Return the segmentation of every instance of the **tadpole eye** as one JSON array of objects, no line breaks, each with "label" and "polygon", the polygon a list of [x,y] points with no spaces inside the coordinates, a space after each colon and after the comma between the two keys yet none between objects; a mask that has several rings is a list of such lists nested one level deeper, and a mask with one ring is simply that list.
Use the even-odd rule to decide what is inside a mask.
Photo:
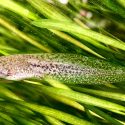
[{"label": "tadpole eye", "polygon": [[3,70],[1,70],[0,73],[0,77],[3,78],[7,76],[7,71]]},{"label": "tadpole eye", "polygon": [[0,71],[0,75],[6,75],[4,72]]},{"label": "tadpole eye", "polygon": [[7,76],[11,76],[12,75],[12,71],[9,69],[8,68],[7,75]]}]

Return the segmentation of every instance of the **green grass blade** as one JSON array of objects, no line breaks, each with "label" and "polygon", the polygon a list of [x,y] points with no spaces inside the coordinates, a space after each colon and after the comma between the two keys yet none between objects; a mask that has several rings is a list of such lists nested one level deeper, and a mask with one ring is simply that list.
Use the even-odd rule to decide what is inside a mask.
[{"label": "green grass blade", "polygon": [[38,105],[30,103],[22,102],[22,106],[23,105],[33,110],[42,114],[50,116],[56,118],[60,120],[71,124],[80,125],[91,125],[93,124],[89,122],[84,120],[72,115],[66,113],[55,109],[54,108],[50,108],[45,106]]},{"label": "green grass blade", "polygon": [[93,53],[91,54],[98,56],[96,57],[104,58],[104,57],[97,53],[93,50],[88,47],[79,41],[64,33],[56,30],[52,30],[51,28],[50,32],[51,31],[60,37],[64,39],[77,46],[84,50],[85,50],[90,53]]},{"label": "green grass blade", "polygon": [[112,38],[99,33],[88,29],[85,29],[75,24],[70,22],[70,23],[66,21],[62,22],[64,21],[59,21],[46,19],[46,21],[44,18],[43,20],[33,21],[32,24],[38,27],[50,29],[54,29],[58,30],[63,31],[77,35],[78,34],[84,35],[83,38],[84,40],[84,36],[86,36],[96,40],[103,43],[107,45],[109,45],[122,50],[125,50],[125,43]]},{"label": "green grass blade", "polygon": [[125,94],[124,93],[114,92],[105,91],[99,90],[88,89],[86,88],[75,87],[74,86],[75,90],[82,92],[93,94],[99,96],[97,95],[104,97],[113,99],[123,101],[125,101]]},{"label": "green grass blade", "polygon": [[0,1],[0,6],[4,7],[14,12],[19,14],[20,15],[25,18],[28,18],[34,20],[38,19],[38,16],[35,14],[31,12],[30,11],[30,10],[26,8],[11,0],[5,0],[7,1],[1,0]]},{"label": "green grass blade", "polygon": [[122,112],[125,116],[125,107],[115,103],[105,100],[94,97],[86,94],[73,91],[69,90],[62,89],[50,87],[45,86],[41,86],[41,90],[40,91],[45,93],[45,94],[49,93],[56,94],[62,96],[67,97],[76,101],[87,104],[99,107],[106,109],[110,111],[117,112],[115,113],[121,112],[122,115]]},{"label": "green grass blade", "polygon": [[51,50],[50,50],[39,43],[31,38],[27,35],[19,30],[11,24],[5,20],[1,18],[0,19],[0,24],[2,25],[11,31],[16,34],[20,37],[28,42],[33,45],[46,52],[51,52]]},{"label": "green grass blade", "polygon": [[114,118],[100,110],[92,106],[87,106],[90,110],[96,113],[107,121],[111,122],[113,125],[122,125],[122,123],[121,123]]}]

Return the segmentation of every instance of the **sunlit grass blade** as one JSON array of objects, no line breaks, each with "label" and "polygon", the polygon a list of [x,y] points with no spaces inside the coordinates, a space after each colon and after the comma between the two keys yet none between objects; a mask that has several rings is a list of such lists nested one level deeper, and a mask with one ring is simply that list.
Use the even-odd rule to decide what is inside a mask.
[{"label": "sunlit grass blade", "polygon": [[20,37],[28,42],[33,45],[46,52],[51,52],[51,50],[50,50],[39,43],[31,38],[27,35],[19,30],[11,24],[5,20],[1,18],[0,19],[0,24],[7,28],[8,29],[16,34]]},{"label": "sunlit grass blade", "polygon": [[17,100],[23,100],[15,94],[13,92],[2,86],[0,86],[0,97],[5,97]]},{"label": "sunlit grass blade", "polygon": [[100,116],[107,121],[111,122],[113,125],[122,125],[122,123],[118,121],[114,118],[100,110],[95,107],[91,106],[87,106],[88,108],[89,109],[94,112],[98,114]]},{"label": "sunlit grass blade", "polygon": [[40,1],[36,0],[27,0],[31,5],[35,7],[38,11],[46,17],[48,18],[60,20],[70,20],[70,18],[69,18],[56,7],[49,3],[43,0],[38,0]]},{"label": "sunlit grass blade", "polygon": [[66,125],[64,123],[54,118],[49,116],[45,116],[45,117],[50,124],[55,125]]},{"label": "sunlit grass blade", "polygon": [[0,50],[0,53],[4,55],[10,55],[4,50]]},{"label": "sunlit grass blade", "polygon": [[88,47],[79,41],[64,33],[59,31],[50,29],[50,31],[51,31],[60,37],[75,45],[81,48],[82,49],[87,51],[88,52],[93,53],[91,54],[98,56],[96,57],[104,58],[104,57],[97,53],[93,50]]},{"label": "sunlit grass blade", "polygon": [[103,7],[103,5],[110,9],[111,10],[115,13],[118,14],[124,18],[125,18],[124,12],[125,14],[125,9],[122,8],[122,6],[121,8],[117,2],[117,0],[116,1],[104,0],[106,1],[101,1],[102,5]]},{"label": "sunlit grass blade", "polygon": [[[73,100],[69,98],[62,96],[54,94],[49,93],[45,93],[45,94],[58,101],[73,107],[79,110],[84,111],[84,106]],[[47,81],[50,85],[55,87],[58,88],[62,88],[67,90],[71,90],[69,87],[62,83],[56,80],[50,79],[49,78],[44,80]],[[37,82],[30,81],[28,80],[24,80],[24,82],[33,84],[42,85],[41,83]]]},{"label": "sunlit grass blade", "polygon": [[51,94],[49,93],[56,94],[62,96],[67,97],[76,101],[87,104],[99,107],[106,109],[110,111],[117,112],[115,113],[122,112],[120,113],[125,115],[125,107],[115,103],[105,100],[94,97],[87,94],[76,92],[75,91],[62,89],[50,87],[44,86],[39,87],[42,89],[39,91],[47,93]]},{"label": "sunlit grass blade", "polygon": [[77,36],[77,34],[78,34],[84,35],[83,37],[84,40],[84,37],[85,36],[89,37],[103,43],[107,45],[109,45],[122,50],[125,50],[125,43],[112,38],[99,33],[91,30],[82,28],[74,23],[69,22],[65,21],[64,22],[62,21],[51,20],[47,19],[42,19],[44,20],[33,21],[32,24],[38,27],[50,29],[54,29],[58,30],[63,31],[74,34]]},{"label": "sunlit grass blade", "polygon": [[58,119],[65,122],[72,124],[79,125],[83,125],[81,124],[85,125],[83,124],[87,125],[91,125],[93,124],[89,122],[84,120],[72,115],[66,113],[55,109],[54,108],[50,108],[45,106],[42,106],[30,103],[22,102],[22,106],[23,105],[33,110],[42,114],[50,116]]},{"label": "sunlit grass blade", "polygon": [[[36,4],[39,2],[35,0],[33,1],[28,0],[30,1],[29,2],[39,10],[40,8],[40,12],[44,14],[48,17],[50,18],[54,18],[55,20],[55,16],[59,16],[58,17],[59,20],[66,19],[64,20],[68,21],[70,20],[63,15],[64,14],[59,13],[59,12],[58,8],[56,11],[55,8],[55,7],[50,5],[43,1],[38,1],[42,3],[40,4]],[[29,13],[29,10],[25,9],[25,8],[20,5],[19,5],[11,0],[8,0],[8,4],[7,3],[7,5],[0,3],[0,5],[20,15],[23,17],[28,18],[34,20],[36,20],[40,18],[41,17],[36,16],[38,17],[34,17],[35,14],[31,12],[30,13],[30,15],[29,14],[26,14],[26,15],[21,12],[23,11],[25,12],[27,10]],[[82,43],[68,35],[64,33],[54,30],[49,30],[53,32],[60,37],[70,42],[83,49],[101,58],[103,58],[103,56],[102,56]],[[20,33],[16,31],[16,33],[19,33],[17,34],[22,36],[20,37],[22,37],[27,40],[34,45],[47,52],[50,52],[50,50],[49,50],[41,45],[40,45],[35,41],[32,39],[27,38],[29,36],[27,36],[24,38],[24,36],[25,35],[21,35],[22,34]],[[15,8],[12,8],[8,5],[9,4],[11,4],[15,6]],[[45,3],[46,6],[47,7],[42,9],[41,6],[42,4],[42,7]],[[19,8],[17,7],[22,8],[18,10],[17,8]],[[49,13],[51,12],[54,14]],[[31,17],[29,16],[31,15],[32,15]],[[31,18],[32,16],[34,18]],[[45,10],[47,9],[48,11]]]},{"label": "sunlit grass blade", "polygon": [[25,17],[30,19],[34,20],[38,19],[37,15],[31,12],[30,11],[30,10],[20,5],[12,0],[8,0],[4,1],[5,0],[0,0],[0,6],[4,7],[14,12],[19,14],[20,15],[25,18]]},{"label": "sunlit grass blade", "polygon": [[118,3],[125,8],[125,1],[123,0],[117,0]]},{"label": "sunlit grass blade", "polygon": [[93,94],[95,95],[104,97],[113,99],[123,101],[125,101],[125,94],[123,93],[116,92],[110,91],[112,92],[108,91],[96,90],[84,88],[78,87],[74,87],[75,90],[82,92]]},{"label": "sunlit grass blade", "polygon": [[4,113],[0,112],[0,117],[1,117],[6,120],[10,123],[14,124],[14,120],[8,115]]}]

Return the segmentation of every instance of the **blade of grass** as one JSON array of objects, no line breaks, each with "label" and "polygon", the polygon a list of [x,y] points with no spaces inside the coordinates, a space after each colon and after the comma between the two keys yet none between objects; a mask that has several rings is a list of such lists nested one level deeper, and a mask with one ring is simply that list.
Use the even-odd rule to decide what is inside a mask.
[{"label": "blade of grass", "polygon": [[50,50],[39,43],[31,38],[27,35],[19,30],[11,24],[5,20],[1,18],[0,19],[0,24],[7,28],[8,29],[16,34],[20,37],[28,42],[33,45],[46,52],[51,52],[51,50]]},{"label": "blade of grass", "polygon": [[[32,6],[36,6],[34,7],[39,10],[39,8],[41,13],[46,13],[44,14],[49,16],[47,17],[51,16],[54,17],[54,20],[56,15],[57,15],[58,19],[57,17],[56,19],[62,20],[66,19],[65,20],[69,21],[62,13],[58,13],[60,12],[56,10],[55,7],[48,4],[46,2],[40,1],[38,1],[42,3],[40,4],[41,3],[37,4],[39,2],[35,0],[33,1],[31,1],[29,0],[30,3],[34,5]],[[3,2],[0,2],[0,5],[20,15],[23,17],[34,20],[38,20],[40,17],[37,16],[37,17],[34,16],[35,14],[30,11],[30,14],[29,16],[29,14],[28,14],[21,13],[27,11],[25,10],[29,11],[29,10],[26,9],[20,5],[16,3],[11,0],[10,0],[5,1],[9,4],[3,4]],[[101,58],[103,58],[103,57],[88,47],[83,44],[77,40],[74,39],[68,35],[55,30],[49,30],[53,32],[60,37],[72,43],[85,50]],[[44,4],[48,7],[45,8],[45,6],[41,11],[41,6],[45,5]],[[8,5],[10,4],[11,6],[15,6],[15,8],[12,8]],[[55,15],[53,15],[49,12],[51,12],[52,10],[52,13]],[[18,7],[22,9],[20,9],[18,11]],[[33,15],[33,17],[34,18],[30,18],[32,17]],[[32,42],[31,39],[30,41]],[[40,45],[35,45],[38,46]],[[46,10],[47,8],[47,12]],[[30,15],[31,15],[32,15],[31,17]],[[48,51],[47,49],[46,51]]]},{"label": "blade of grass", "polygon": [[125,9],[124,9],[120,6],[119,5],[117,2],[117,1],[110,0],[112,1],[108,0],[104,0],[106,1],[101,1],[102,5],[100,6],[104,6],[103,5],[107,7],[115,13],[118,14],[124,18],[125,18],[125,14],[123,13],[125,13]]},{"label": "blade of grass", "polygon": [[117,0],[118,3],[125,8],[125,1],[123,0]]},{"label": "blade of grass", "polygon": [[108,122],[112,123],[114,125],[122,125],[122,123],[121,123],[114,118],[100,110],[95,107],[91,106],[86,105],[88,106],[85,107],[89,107],[87,108],[96,113],[103,118]]},{"label": "blade of grass", "polygon": [[0,50],[0,53],[4,55],[10,55],[6,52],[5,51],[5,50]]},{"label": "blade of grass", "polygon": [[97,95],[104,97],[118,100],[123,101],[125,101],[125,94],[123,93],[124,94],[116,92],[111,92],[99,90],[87,89],[88,88],[74,87],[73,88],[78,91],[92,94]]},{"label": "blade of grass", "polygon": [[[84,111],[84,107],[82,105],[75,101],[66,97],[57,95],[55,94],[50,94],[52,93],[48,94],[50,93],[45,93],[45,94],[58,101],[73,107],[79,110]],[[71,90],[69,87],[64,84],[63,84],[58,81],[51,79],[47,78],[49,79],[45,79],[45,81],[47,81],[50,85],[55,87],[58,88],[62,88],[67,90]],[[29,83],[40,85],[42,84],[38,82],[28,81],[30,80],[28,80],[24,80],[24,82]]]},{"label": "blade of grass", "polygon": [[3,96],[4,96],[17,100],[23,100],[15,94],[13,92],[6,88],[2,86],[0,86],[0,97]]},{"label": "blade of grass", "polygon": [[58,120],[54,118],[49,116],[45,116],[45,117],[50,124],[53,125],[65,125],[65,124]]},{"label": "blade of grass", "polygon": [[81,102],[79,103],[84,103],[89,105],[93,105],[98,107],[106,109],[110,111],[111,111],[125,115],[125,107],[115,103],[107,101],[107,100],[100,99],[86,94],[73,91],[69,90],[62,89],[58,88],[49,87],[41,85],[43,86],[40,87],[39,85],[40,89],[40,92],[55,94],[62,96],[67,97],[76,101]]},{"label": "blade of grass", "polygon": [[51,31],[60,37],[75,45],[83,49],[84,50],[86,50],[88,52],[93,53],[91,54],[98,56],[96,57],[105,58],[88,47],[83,44],[79,41],[64,33],[59,31],[50,29],[50,31]]},{"label": "blade of grass", "polygon": [[3,0],[0,0],[0,6],[4,7],[16,13],[17,13],[23,17],[28,19],[28,18],[32,20],[34,20],[39,19],[37,15],[33,13],[26,8],[11,0],[5,0],[7,1]]},{"label": "blade of grass", "polygon": [[83,40],[85,35],[86,36],[90,38],[94,39],[105,44],[115,47],[122,50],[125,50],[125,43],[112,38],[108,36],[106,36],[97,32],[87,29],[85,29],[79,26],[72,22],[68,23],[70,22],[64,21],[66,22],[60,21],[46,19],[42,19],[44,20],[33,21],[32,24],[36,26],[41,28],[54,29],[58,30],[63,31],[77,35],[78,34],[79,36],[79,34],[83,35]]},{"label": "blade of grass", "polygon": [[0,117],[1,117],[9,122],[14,124],[14,120],[8,115],[4,113],[0,112]]},{"label": "blade of grass", "polygon": [[46,17],[48,18],[60,20],[70,20],[70,18],[69,18],[56,7],[49,3],[43,0],[38,0],[40,1],[36,0],[26,0],[34,7],[42,14]]},{"label": "blade of grass", "polygon": [[71,124],[80,125],[85,125],[83,124],[87,125],[91,125],[93,124],[89,122],[84,120],[72,115],[66,113],[55,109],[54,108],[50,108],[45,106],[42,106],[30,103],[22,102],[19,103],[33,110],[42,114],[50,116],[60,120]]},{"label": "blade of grass", "polygon": [[92,122],[93,123],[96,125],[100,125],[96,119],[95,120],[95,116],[94,118],[93,115],[89,112],[91,112],[85,105],[85,111],[88,117]]},{"label": "blade of grass", "polygon": [[[62,13],[60,13],[62,12],[50,4],[47,3],[41,0],[39,2],[36,0],[28,0],[29,3],[34,6],[37,10],[48,18],[64,21],[64,20],[69,21],[70,21],[69,18],[68,18]],[[51,31],[60,37],[70,42],[83,49],[101,58],[105,58],[104,57],[94,51],[80,42],[78,40],[74,39],[68,35],[58,31],[54,30],[49,30]],[[52,11],[52,15],[51,13]]]}]

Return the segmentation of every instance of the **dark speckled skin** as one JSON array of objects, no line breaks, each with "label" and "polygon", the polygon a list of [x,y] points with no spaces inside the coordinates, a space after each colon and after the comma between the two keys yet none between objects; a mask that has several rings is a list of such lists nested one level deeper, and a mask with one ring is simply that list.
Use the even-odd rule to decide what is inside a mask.
[{"label": "dark speckled skin", "polygon": [[75,84],[99,84],[116,82],[125,81],[125,67],[120,65],[103,60],[85,56],[73,54],[64,54],[60,53],[56,54],[42,53],[44,54],[30,54],[18,55],[4,56],[0,57],[0,77],[3,78],[11,80],[18,80],[36,77],[37,78],[44,78],[47,76],[61,81],[66,83]]}]

